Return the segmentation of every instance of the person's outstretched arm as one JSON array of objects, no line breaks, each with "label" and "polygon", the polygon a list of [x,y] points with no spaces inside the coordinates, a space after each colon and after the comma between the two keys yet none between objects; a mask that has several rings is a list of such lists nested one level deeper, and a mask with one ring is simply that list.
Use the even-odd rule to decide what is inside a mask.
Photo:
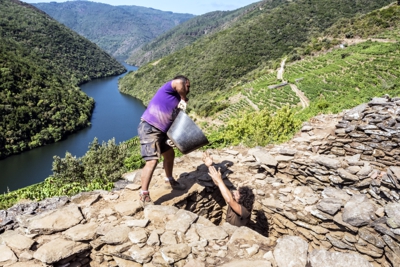
[{"label": "person's outstretched arm", "polygon": [[213,181],[219,188],[223,197],[228,205],[238,214],[239,214],[241,217],[242,213],[241,205],[233,198],[232,194],[223,181],[221,175],[220,170],[217,171],[214,166],[209,166],[209,174],[211,177]]}]

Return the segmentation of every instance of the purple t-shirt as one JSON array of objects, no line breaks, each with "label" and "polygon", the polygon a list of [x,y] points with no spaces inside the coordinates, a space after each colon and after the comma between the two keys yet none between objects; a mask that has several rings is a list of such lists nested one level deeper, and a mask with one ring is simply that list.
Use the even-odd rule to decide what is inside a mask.
[{"label": "purple t-shirt", "polygon": [[173,115],[175,110],[180,102],[181,98],[177,91],[171,87],[172,81],[170,81],[161,86],[156,93],[149,103],[145,111],[142,116],[142,119],[153,126],[166,133],[170,127],[173,121]]}]

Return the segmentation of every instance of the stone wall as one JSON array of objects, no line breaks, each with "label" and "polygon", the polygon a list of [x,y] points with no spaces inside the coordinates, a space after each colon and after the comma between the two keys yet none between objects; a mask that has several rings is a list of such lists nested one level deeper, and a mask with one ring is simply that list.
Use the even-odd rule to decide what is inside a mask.
[{"label": "stone wall", "polygon": [[[287,180],[296,180],[293,187],[282,187],[269,197],[261,200],[262,210],[266,212],[271,229],[269,238],[278,238],[282,235],[291,235],[302,236],[315,249],[344,252],[357,252],[376,266],[400,266],[400,212],[399,195],[400,169],[398,160],[400,152],[399,146],[400,128],[400,98],[376,98],[347,112],[339,119],[333,134],[317,136],[312,132],[324,128],[307,124],[303,128],[303,134],[292,140],[292,151],[281,147],[264,152],[270,156],[275,153],[275,161],[266,157],[264,163],[269,163],[265,170],[272,177],[280,177]],[[301,152],[297,150],[301,147],[305,149]]]}]

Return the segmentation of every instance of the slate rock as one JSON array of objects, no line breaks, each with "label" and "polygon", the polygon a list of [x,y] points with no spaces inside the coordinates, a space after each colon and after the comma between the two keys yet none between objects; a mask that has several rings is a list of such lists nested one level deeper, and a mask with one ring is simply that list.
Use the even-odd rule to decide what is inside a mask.
[{"label": "slate rock", "polygon": [[0,245],[0,266],[4,266],[9,265],[18,261],[17,257],[11,249],[5,245]]},{"label": "slate rock", "polygon": [[390,203],[385,206],[385,211],[387,215],[388,219],[387,224],[392,228],[399,228],[400,226],[400,203]]},{"label": "slate rock", "polygon": [[293,236],[285,236],[277,239],[277,244],[273,252],[276,262],[278,267],[285,267],[289,266],[294,267],[305,267],[307,263],[307,259],[308,243],[299,237]]},{"label": "slate rock", "polygon": [[331,252],[324,250],[314,250],[308,255],[309,267],[346,267],[350,266],[365,267],[372,267],[374,266],[360,255],[351,253]]},{"label": "slate rock", "polygon": [[318,209],[331,215],[335,215],[340,209],[342,205],[342,201],[341,199],[333,198],[323,198],[316,206]]},{"label": "slate rock", "polygon": [[62,231],[70,228],[78,224],[83,220],[83,216],[77,205],[72,204],[56,210],[52,210],[44,212],[38,215],[29,218],[25,221],[28,233],[49,234]]},{"label": "slate rock", "polygon": [[265,150],[260,149],[258,150],[254,150],[252,154],[257,161],[270,167],[275,167],[278,165],[278,161],[276,160],[274,156],[273,156]]},{"label": "slate rock", "polygon": [[352,196],[350,200],[345,204],[343,212],[343,216],[342,218],[344,222],[349,224],[353,226],[357,226],[358,227],[366,225],[372,221],[375,217],[376,206],[370,201],[366,195],[361,194]]},{"label": "slate rock", "polygon": [[37,251],[33,254],[34,258],[48,264],[52,264],[61,260],[69,257],[72,255],[77,254],[90,249],[91,248],[89,244],[86,244],[63,239],[64,238],[57,238],[39,247]]},{"label": "slate rock", "polygon": [[191,247],[190,247],[186,244],[176,244],[178,245],[174,245],[163,247],[160,250],[162,256],[166,263],[171,264],[186,258],[191,252]]}]

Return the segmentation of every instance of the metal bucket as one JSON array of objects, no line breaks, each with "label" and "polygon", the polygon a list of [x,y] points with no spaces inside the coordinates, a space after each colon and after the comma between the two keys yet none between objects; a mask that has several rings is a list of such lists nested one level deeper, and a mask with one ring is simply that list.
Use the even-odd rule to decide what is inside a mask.
[{"label": "metal bucket", "polygon": [[209,143],[208,139],[206,137],[202,131],[194,122],[185,112],[181,111],[179,113],[169,129],[167,135],[174,144],[183,154],[187,154]]}]

